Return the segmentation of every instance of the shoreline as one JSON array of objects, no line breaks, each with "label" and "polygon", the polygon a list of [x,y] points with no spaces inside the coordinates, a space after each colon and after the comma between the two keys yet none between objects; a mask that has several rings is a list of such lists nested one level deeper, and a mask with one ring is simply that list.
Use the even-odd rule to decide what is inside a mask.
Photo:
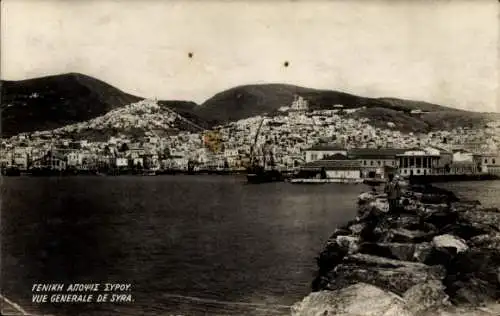
[{"label": "shoreline", "polygon": [[358,199],[358,217],[335,230],[328,240],[317,258],[318,273],[312,283],[312,292],[292,307],[292,315],[410,315],[500,315],[500,210],[496,208],[484,208],[479,201],[459,198],[451,191],[428,184],[422,185],[411,184],[403,193],[397,213],[389,213],[385,194],[376,192],[362,193]]}]

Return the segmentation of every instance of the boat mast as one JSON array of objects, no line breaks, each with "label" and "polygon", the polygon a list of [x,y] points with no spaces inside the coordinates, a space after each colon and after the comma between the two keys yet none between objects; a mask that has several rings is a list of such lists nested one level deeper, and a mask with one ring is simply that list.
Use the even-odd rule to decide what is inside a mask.
[{"label": "boat mast", "polygon": [[262,120],[261,120],[256,132],[253,144],[250,149],[250,165],[253,166],[255,162],[255,150],[256,144],[258,140],[258,137],[260,133],[261,128],[265,120],[265,117],[263,117]]}]

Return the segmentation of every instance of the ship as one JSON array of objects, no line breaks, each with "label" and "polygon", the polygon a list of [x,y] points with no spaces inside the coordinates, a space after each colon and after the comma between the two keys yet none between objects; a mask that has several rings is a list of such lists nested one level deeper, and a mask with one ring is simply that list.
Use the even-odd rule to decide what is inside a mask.
[{"label": "ship", "polygon": [[255,151],[258,138],[261,128],[266,118],[263,118],[260,123],[255,136],[254,142],[250,150],[250,166],[246,169],[247,177],[247,183],[252,184],[256,184],[274,182],[284,182],[285,178],[282,172],[276,169],[275,166],[273,154],[271,150],[268,150],[269,160],[268,164],[266,166],[266,155],[264,152],[262,165],[258,161],[255,156]]},{"label": "ship", "polygon": [[273,169],[267,170],[261,166],[254,166],[247,169],[247,182],[253,184],[265,183],[272,182],[281,182],[285,181],[283,174],[279,170]]}]

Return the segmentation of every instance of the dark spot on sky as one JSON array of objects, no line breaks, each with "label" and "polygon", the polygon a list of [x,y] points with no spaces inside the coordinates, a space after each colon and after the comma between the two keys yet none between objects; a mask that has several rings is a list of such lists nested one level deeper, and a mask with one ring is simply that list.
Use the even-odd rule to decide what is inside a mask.
[{"label": "dark spot on sky", "polygon": [[289,62],[287,61],[284,62],[284,67],[288,67],[289,66]]},{"label": "dark spot on sky", "polygon": [[193,53],[191,52],[189,52],[188,55],[189,58],[192,58],[193,57]]}]

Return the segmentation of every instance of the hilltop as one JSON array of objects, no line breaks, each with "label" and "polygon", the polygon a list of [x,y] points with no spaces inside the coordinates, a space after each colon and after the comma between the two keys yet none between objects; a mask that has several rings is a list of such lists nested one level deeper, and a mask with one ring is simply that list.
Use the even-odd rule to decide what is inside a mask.
[{"label": "hilltop", "polygon": [[[24,132],[56,129],[61,127],[86,121],[102,116],[111,111],[142,100],[143,98],[126,93],[98,79],[78,73],[62,74],[18,81],[2,81],[2,96],[1,100],[2,116],[2,136],[9,136]],[[195,107],[197,103],[182,101],[161,101],[160,105],[174,110],[178,109],[182,113],[190,114],[190,109]],[[201,119],[197,122],[202,124]]]},{"label": "hilltop", "polygon": [[[208,121],[215,122],[220,124],[264,114],[274,114],[280,107],[290,105],[297,94],[308,101],[310,110],[324,110],[333,109],[335,105],[342,105],[344,109],[362,108],[352,116],[354,118],[367,118],[375,125],[385,125],[389,121],[393,121],[398,129],[402,131],[423,132],[436,129],[447,128],[481,126],[492,118],[489,114],[466,111],[427,102],[392,98],[369,98],[332,90],[320,90],[284,84],[261,84],[239,86],[219,93],[194,109],[196,114]],[[424,113],[417,115],[412,115],[411,110],[419,110]]]},{"label": "hilltop", "polygon": [[[170,100],[157,102],[162,109],[161,113],[176,114],[177,120],[168,124],[172,128],[181,131],[197,131],[261,115],[277,115],[280,108],[290,106],[297,95],[308,101],[309,110],[331,110],[336,105],[342,105],[344,109],[358,109],[353,113],[347,115],[354,119],[367,119],[372,126],[386,127],[388,122],[394,123],[394,128],[404,132],[423,132],[460,127],[481,127],[491,119],[498,119],[500,115],[465,111],[426,102],[391,98],[369,98],[332,90],[320,90],[285,84],[256,84],[239,86],[218,93],[200,105],[189,101]],[[144,98],[128,94],[100,80],[78,73],[69,73],[19,81],[2,81],[2,136],[7,137],[23,132],[47,131],[96,119],[112,111],[143,100]],[[419,110],[423,112],[416,115],[411,110]],[[89,124],[99,129],[94,123],[102,121],[98,120]]]}]

